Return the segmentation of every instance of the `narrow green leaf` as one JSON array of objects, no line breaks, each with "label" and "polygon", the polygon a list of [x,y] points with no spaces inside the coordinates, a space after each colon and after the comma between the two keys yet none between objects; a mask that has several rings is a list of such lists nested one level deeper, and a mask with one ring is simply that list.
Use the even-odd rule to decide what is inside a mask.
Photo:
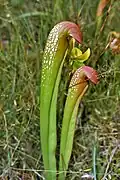
[{"label": "narrow green leaf", "polygon": [[64,171],[62,172],[64,173],[60,173],[59,178],[59,180],[64,180],[66,175],[66,172],[64,172],[65,171],[67,170],[69,161],[71,155],[73,142],[74,132],[75,128],[75,124],[78,108],[80,101],[82,97],[86,91],[88,87],[87,83],[85,80],[85,75],[81,72],[79,71],[80,69],[73,75],[73,77],[70,84],[68,94],[65,105],[64,114],[63,118],[61,135],[60,144],[60,159],[59,168],[59,172]]}]

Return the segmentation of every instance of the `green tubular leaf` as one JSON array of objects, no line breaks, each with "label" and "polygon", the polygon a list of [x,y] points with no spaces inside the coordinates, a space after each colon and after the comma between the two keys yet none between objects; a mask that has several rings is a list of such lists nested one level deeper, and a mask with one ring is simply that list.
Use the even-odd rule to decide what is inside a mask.
[{"label": "green tubular leaf", "polygon": [[64,112],[63,118],[61,135],[60,144],[60,159],[59,168],[59,172],[65,172],[59,174],[59,180],[64,180],[66,175],[65,171],[67,170],[69,161],[71,155],[72,149],[73,141],[75,126],[75,122],[77,114],[79,104],[82,97],[86,91],[88,87],[87,83],[85,80],[85,76],[82,72],[78,71],[74,74],[72,79],[70,85],[67,98],[66,100]]},{"label": "green tubular leaf", "polygon": [[46,179],[49,180],[55,180],[56,178],[56,161],[55,157],[56,145],[56,106],[58,89],[61,73],[62,66],[69,46],[69,42],[66,38],[70,35],[68,34],[72,35],[72,31],[70,29],[72,26],[73,30],[73,36],[74,34],[76,38],[79,42],[81,40],[80,33],[81,32],[77,33],[76,32],[79,28],[73,23],[68,22],[64,22],[57,24],[52,30],[49,35],[45,49],[43,58],[42,67],[41,79],[40,96],[40,131],[41,145],[43,157],[44,167],[47,171],[48,169],[50,173],[46,173]]},{"label": "green tubular leaf", "polygon": [[[40,131],[41,137],[41,142],[43,157],[44,165],[45,169],[50,170],[48,171],[53,171],[55,172],[48,173],[48,179],[53,180],[51,179],[56,179],[56,162],[55,158],[56,142],[56,111],[57,87],[54,85],[58,82],[55,81],[60,79],[55,77],[59,76],[57,74],[59,70],[60,64],[61,66],[61,61],[64,57],[65,53],[67,49],[67,43],[68,42],[64,42],[65,39],[64,37],[59,40],[58,47],[63,47],[62,49],[62,53],[58,48],[55,55],[51,54],[52,50],[51,47],[48,54],[45,54],[44,58],[47,59],[48,59],[48,63],[50,62],[49,59],[51,59],[51,63],[52,64],[44,65],[43,63],[42,76],[41,85],[40,104],[40,127],[41,133]],[[53,60],[54,62],[53,64],[52,62]]]},{"label": "green tubular leaf", "polygon": [[56,109],[57,95],[59,84],[61,76],[62,67],[64,62],[65,56],[66,58],[67,51],[66,51],[59,69],[56,80],[53,93],[51,103],[50,109],[49,128],[49,168],[52,169],[53,173],[51,175],[52,179],[55,180],[56,174],[56,162],[55,158],[56,142],[56,131],[55,133],[56,129]]}]

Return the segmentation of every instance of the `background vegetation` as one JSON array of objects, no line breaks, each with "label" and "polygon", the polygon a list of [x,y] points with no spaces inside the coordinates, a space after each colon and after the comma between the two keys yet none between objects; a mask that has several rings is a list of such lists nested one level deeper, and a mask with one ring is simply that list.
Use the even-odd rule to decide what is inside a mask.
[{"label": "background vegetation", "polygon": [[[83,51],[90,47],[91,49],[91,56],[87,63],[98,70],[100,77],[100,83],[96,86],[91,85],[80,106],[77,122],[72,155],[67,176],[67,179],[78,180],[88,176],[92,179],[93,172],[97,179],[105,179],[119,180],[120,176],[120,55],[112,52],[109,48],[106,50],[110,32],[115,31],[120,32],[120,0],[114,0],[106,7],[103,16],[102,30],[97,30],[96,21],[96,13],[99,0],[94,1],[92,0],[45,0],[32,0],[10,0],[12,1],[1,0],[0,3],[0,170],[1,178],[9,176],[12,179],[22,179],[23,175],[27,180],[33,178],[43,179],[43,167],[42,158],[40,153],[39,130],[39,95],[40,75],[42,55],[44,47],[48,34],[55,24],[64,20],[69,20],[80,24],[83,34],[83,46],[81,47]],[[58,103],[62,112],[61,95],[65,91],[61,83],[60,90],[60,95],[58,99]],[[61,114],[60,112],[59,119]]]}]

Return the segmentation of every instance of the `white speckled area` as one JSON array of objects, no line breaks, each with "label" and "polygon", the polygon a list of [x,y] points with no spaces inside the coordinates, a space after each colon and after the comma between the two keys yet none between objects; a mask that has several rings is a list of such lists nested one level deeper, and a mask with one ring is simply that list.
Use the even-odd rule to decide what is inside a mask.
[{"label": "white speckled area", "polygon": [[[48,37],[44,52],[42,66],[42,79],[41,77],[42,82],[40,83],[43,83],[46,78],[46,70],[50,71],[48,70],[50,70],[53,63],[54,59],[58,46],[58,39],[61,27],[62,27],[62,24],[57,24],[51,31]],[[44,87],[44,84],[43,85]]]},{"label": "white speckled area", "polygon": [[83,72],[82,73],[82,68],[81,68],[77,69],[77,70],[74,74],[71,80],[70,84],[69,88],[70,86],[69,91],[69,93],[71,97],[72,98],[73,98],[75,93],[77,93],[79,87],[83,80],[83,84],[84,82],[85,76]]}]

